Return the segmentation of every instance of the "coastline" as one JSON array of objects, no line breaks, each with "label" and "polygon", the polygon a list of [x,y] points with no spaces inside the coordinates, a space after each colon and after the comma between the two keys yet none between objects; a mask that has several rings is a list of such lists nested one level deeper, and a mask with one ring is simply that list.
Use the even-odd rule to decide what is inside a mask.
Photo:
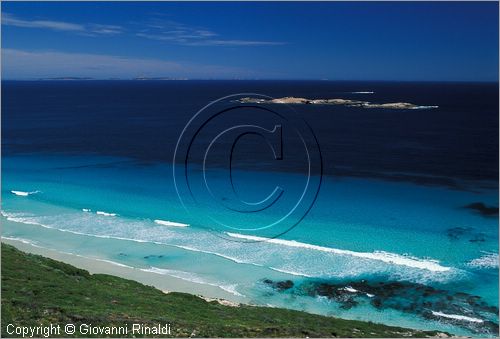
[{"label": "coastline", "polygon": [[[28,328],[37,323],[41,330],[57,327],[64,328],[56,333],[51,332],[45,337],[78,337],[90,334],[111,337],[136,337],[134,327],[153,329],[168,328],[168,333],[157,331],[139,333],[140,337],[235,337],[451,337],[448,333],[430,330],[418,330],[363,321],[342,319],[286,309],[242,304],[237,307],[225,304],[217,300],[209,300],[186,293],[167,292],[130,280],[107,274],[93,274],[65,263],[34,254],[26,253],[6,243],[2,243],[2,336],[13,336],[12,328]],[[68,323],[78,330],[70,332],[65,331]],[[40,324],[52,324],[45,327]],[[117,327],[123,330],[116,332]]]},{"label": "coastline", "polygon": [[11,245],[20,250],[32,254],[40,255],[44,257],[63,262],[87,271],[92,274],[107,274],[126,279],[133,280],[145,285],[153,287],[166,293],[175,292],[188,293],[199,297],[208,301],[217,301],[222,304],[235,306],[241,303],[250,305],[249,300],[243,297],[234,295],[218,287],[189,281],[167,275],[154,273],[96,258],[90,258],[82,256],[58,251],[26,243],[21,240],[7,239],[2,237],[1,242]]}]

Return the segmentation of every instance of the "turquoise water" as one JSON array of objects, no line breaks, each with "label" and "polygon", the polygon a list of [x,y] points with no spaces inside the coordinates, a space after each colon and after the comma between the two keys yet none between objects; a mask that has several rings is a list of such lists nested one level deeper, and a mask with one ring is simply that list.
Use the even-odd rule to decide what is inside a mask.
[{"label": "turquoise water", "polygon": [[[20,155],[2,157],[2,195],[3,237],[18,239],[43,247],[113,262],[208,285],[219,286],[237,301],[292,308],[317,313],[426,329],[439,329],[462,335],[493,335],[498,322],[498,263],[498,219],[464,207],[474,202],[482,202],[488,206],[498,206],[498,191],[489,189],[461,190],[402,182],[342,177],[324,177],[317,201],[302,222],[278,238],[272,238],[282,231],[279,227],[260,228],[273,222],[284,208],[236,217],[215,204],[196,204],[183,207],[172,183],[172,168],[170,164],[140,162],[129,158],[91,155]],[[365,281],[407,283],[405,293],[415,294],[421,286],[430,286],[437,290],[480,297],[482,303],[453,306],[454,302],[425,304],[425,300],[402,297],[401,303],[415,304],[412,309],[386,303],[376,310],[367,293],[356,295],[357,306],[347,308],[332,298],[304,292],[306,285],[325,282],[348,286]],[[287,184],[291,197],[300,192],[304,178],[294,173],[235,171],[234,178],[243,199],[252,201],[269,193],[277,183]],[[223,171],[213,170],[209,173],[212,184],[224,194],[223,182],[228,174]],[[266,280],[275,281],[291,280],[295,287],[286,291],[273,288]],[[168,221],[190,225],[186,227],[166,226],[154,220]]]}]

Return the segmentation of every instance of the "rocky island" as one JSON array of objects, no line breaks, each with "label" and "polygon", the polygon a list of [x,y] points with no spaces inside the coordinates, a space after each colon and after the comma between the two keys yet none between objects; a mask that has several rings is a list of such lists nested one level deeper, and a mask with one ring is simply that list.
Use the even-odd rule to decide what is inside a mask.
[{"label": "rocky island", "polygon": [[238,100],[241,103],[274,104],[301,104],[324,105],[341,105],[351,107],[373,108],[392,109],[431,109],[438,108],[438,106],[425,106],[404,102],[385,103],[381,104],[376,103],[372,103],[368,101],[345,99],[341,98],[325,99],[310,99],[298,97],[287,97],[272,99],[266,99],[250,97],[245,97]]}]

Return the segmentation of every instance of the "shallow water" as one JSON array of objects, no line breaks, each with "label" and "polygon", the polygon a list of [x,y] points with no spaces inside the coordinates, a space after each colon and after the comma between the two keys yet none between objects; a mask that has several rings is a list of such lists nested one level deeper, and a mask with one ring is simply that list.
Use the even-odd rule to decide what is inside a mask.
[{"label": "shallow water", "polygon": [[[11,222],[3,226],[3,236],[34,241],[40,246],[81,255],[99,258],[161,274],[171,275],[189,281],[218,286],[248,302],[304,309],[312,312],[371,320],[373,310],[361,305],[350,310],[336,311],[335,302],[304,296],[287,296],[262,284],[262,279],[302,281],[306,279],[325,279],[338,282],[348,282],[361,280],[406,281],[479,296],[489,304],[498,306],[498,263],[494,254],[498,252],[497,219],[484,216],[463,207],[472,201],[483,201],[488,205],[496,203],[496,192],[487,190],[483,193],[450,190],[446,188],[418,186],[410,183],[383,182],[371,179],[325,178],[318,200],[308,216],[297,226],[279,238],[269,239],[273,234],[273,228],[251,231],[251,219],[240,219],[237,225],[245,231],[224,228],[218,224],[206,225],[206,208],[194,205],[187,213],[176,196],[175,190],[165,182],[165,173],[170,173],[168,165],[140,165],[130,159],[90,156],[16,156],[3,158],[2,215]],[[239,172],[246,182],[265,181],[265,173]],[[159,225],[155,220],[172,221],[190,225],[185,227]],[[398,324],[416,315],[401,314],[389,323]],[[456,234],[449,231],[460,226],[466,231]],[[13,194],[12,190],[29,193],[25,195]],[[268,181],[273,184],[275,174],[270,174]],[[432,324],[444,329],[450,324]],[[479,233],[482,241],[475,241]],[[260,218],[272,218],[271,214]],[[239,240],[256,241],[248,243]]]}]

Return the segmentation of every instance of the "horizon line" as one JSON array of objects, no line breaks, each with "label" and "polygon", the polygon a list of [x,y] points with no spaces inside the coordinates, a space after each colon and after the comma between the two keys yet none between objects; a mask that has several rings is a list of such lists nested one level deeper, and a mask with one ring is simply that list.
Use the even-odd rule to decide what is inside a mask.
[{"label": "horizon line", "polygon": [[159,77],[143,78],[139,77],[135,78],[108,78],[74,77],[55,77],[53,78],[18,78],[0,79],[0,81],[45,81],[49,82],[66,81],[70,82],[99,81],[152,81],[156,82],[169,81],[284,81],[306,81],[329,82],[417,82],[452,83],[499,83],[499,80],[421,80],[413,79],[409,80],[403,79],[328,79],[306,78],[285,79],[275,78],[265,78],[261,79],[257,78],[177,78]]}]

